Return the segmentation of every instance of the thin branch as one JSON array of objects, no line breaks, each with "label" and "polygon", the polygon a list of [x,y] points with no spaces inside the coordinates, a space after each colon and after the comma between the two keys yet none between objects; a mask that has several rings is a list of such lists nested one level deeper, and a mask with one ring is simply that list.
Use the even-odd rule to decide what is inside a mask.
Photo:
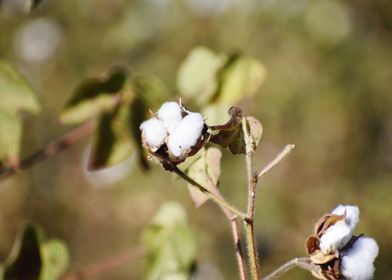
[{"label": "thin branch", "polygon": [[37,151],[20,162],[18,166],[16,167],[5,166],[0,168],[0,181],[5,179],[46,159],[61,152],[75,144],[77,142],[85,138],[91,134],[94,130],[95,124],[91,122],[87,122],[76,128],[65,135],[59,139],[49,144],[45,147]]},{"label": "thin branch", "polygon": [[172,171],[178,175],[193,186],[195,187],[220,206],[227,209],[228,210],[233,214],[237,215],[239,217],[244,220],[247,218],[246,214],[228,202],[222,197],[215,194],[211,192],[206,188],[202,186],[187,175],[176,167],[172,167],[171,171]]},{"label": "thin branch", "polygon": [[114,268],[122,265],[126,263],[129,263],[143,256],[144,256],[144,249],[141,247],[137,247],[129,250],[119,255],[95,264],[93,264],[77,271],[68,273],[64,275],[59,279],[64,280],[77,280],[86,279],[95,276],[100,273],[112,270]]},{"label": "thin branch", "polygon": [[244,258],[242,250],[240,238],[239,234],[238,225],[237,219],[234,217],[230,220],[235,250],[235,254],[238,266],[240,277],[241,280],[247,280],[246,267]]},{"label": "thin branch", "polygon": [[311,263],[310,259],[308,258],[296,258],[289,261],[282,265],[264,278],[260,278],[263,280],[273,280],[277,279],[292,269],[296,267],[299,267],[306,270],[311,271],[309,272],[315,271],[319,271],[320,269],[319,267]]},{"label": "thin branch", "polygon": [[258,173],[257,177],[259,178],[261,177],[269,171],[283,159],[294,149],[295,145],[293,144],[289,144],[284,147],[284,148],[279,154]]},{"label": "thin branch", "polygon": [[254,168],[253,147],[249,133],[248,128],[248,124],[246,118],[243,118],[242,123],[242,127],[244,136],[245,144],[246,159],[246,163],[248,182],[248,197],[247,214],[247,218],[245,221],[245,227],[247,239],[248,257],[249,257],[250,269],[252,279],[256,280],[260,278],[260,269],[258,260],[258,256],[254,226],[255,205],[256,195],[256,187],[258,178]]}]

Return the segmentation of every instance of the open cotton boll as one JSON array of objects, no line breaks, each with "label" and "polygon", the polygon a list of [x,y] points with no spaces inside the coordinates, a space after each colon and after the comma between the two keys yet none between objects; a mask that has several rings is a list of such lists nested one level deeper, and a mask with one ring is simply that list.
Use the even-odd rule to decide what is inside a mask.
[{"label": "open cotton boll", "polygon": [[338,205],[332,212],[332,214],[341,215],[345,214],[346,215],[345,220],[346,222],[350,227],[353,230],[357,224],[359,220],[359,214],[360,212],[358,207],[353,205]]},{"label": "open cotton boll", "polygon": [[163,125],[162,121],[159,120],[155,118],[153,118],[143,122],[140,126],[140,130],[141,129],[144,136],[144,138],[147,144],[151,149],[155,150],[159,148],[164,142],[167,135],[167,132]]},{"label": "open cotton boll", "polygon": [[173,133],[176,128],[181,121],[182,119],[182,110],[180,106],[177,102],[165,102],[160,108],[157,113],[157,117],[162,121],[165,128],[169,133]]},{"label": "open cotton boll", "polygon": [[352,230],[349,225],[346,224],[344,220],[342,220],[337,222],[326,230],[326,231],[320,238],[320,248],[323,253],[328,254],[345,246],[352,236]]},{"label": "open cotton boll", "polygon": [[341,271],[344,277],[350,280],[368,280],[373,279],[374,270],[375,270],[373,263],[378,254],[379,249],[377,244],[375,240],[371,238],[365,237],[360,237],[352,246],[349,250],[345,251],[341,260]]},{"label": "open cotton boll", "polygon": [[192,147],[195,145],[200,137],[204,127],[204,120],[201,114],[189,112],[183,119],[177,127],[174,132],[169,135],[167,143],[167,146],[171,154],[176,157],[180,157]]}]

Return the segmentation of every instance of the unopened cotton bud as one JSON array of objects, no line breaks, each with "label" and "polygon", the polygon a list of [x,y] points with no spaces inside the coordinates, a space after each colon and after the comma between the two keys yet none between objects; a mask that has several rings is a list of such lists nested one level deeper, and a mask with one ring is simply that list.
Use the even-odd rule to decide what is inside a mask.
[{"label": "unopened cotton bud", "polygon": [[359,214],[360,212],[358,207],[353,205],[338,205],[332,212],[332,214],[341,215],[345,214],[345,221],[350,227],[353,231],[359,220]]},{"label": "unopened cotton bud", "polygon": [[341,271],[345,279],[352,280],[369,280],[373,279],[374,270],[375,270],[373,263],[378,254],[379,249],[377,244],[375,240],[371,238],[365,237],[361,237],[355,241],[355,243],[348,250],[342,253],[341,266]]},{"label": "unopened cotton bud", "polygon": [[148,146],[153,150],[157,150],[164,142],[167,135],[167,132],[163,125],[162,121],[159,120],[155,118],[153,118],[143,122],[140,126],[141,131],[142,129],[143,136]]},{"label": "unopened cotton bud", "polygon": [[180,105],[176,102],[165,102],[160,108],[157,113],[157,117],[163,122],[163,125],[168,132],[169,133],[173,133],[176,128],[181,121],[182,119],[182,111]]},{"label": "unopened cotton bud", "polygon": [[203,130],[205,124],[202,115],[198,113],[189,112],[187,116],[185,116],[174,131],[174,132],[170,134],[168,138],[167,145],[169,151],[173,156],[178,157],[182,157],[191,147],[195,146],[200,137]]},{"label": "unopened cotton bud", "polygon": [[328,254],[344,247],[351,238],[352,236],[352,230],[349,225],[347,225],[345,221],[341,220],[342,221],[337,221],[334,225],[330,226],[326,231],[320,238],[320,248],[323,253]]}]

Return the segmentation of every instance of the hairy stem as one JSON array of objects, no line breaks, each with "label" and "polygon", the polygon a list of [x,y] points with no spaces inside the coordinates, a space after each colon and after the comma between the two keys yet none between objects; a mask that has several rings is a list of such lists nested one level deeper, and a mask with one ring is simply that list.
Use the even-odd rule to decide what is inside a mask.
[{"label": "hairy stem", "polygon": [[254,168],[253,151],[253,145],[249,133],[246,118],[243,118],[242,122],[242,126],[244,137],[245,143],[246,161],[246,165],[248,181],[248,196],[247,215],[247,219],[244,220],[247,239],[248,254],[251,276],[254,280],[260,278],[260,269],[258,260],[258,256],[256,240],[254,228],[255,203],[256,195],[256,187],[258,178]]},{"label": "hairy stem", "polygon": [[262,279],[263,280],[273,280],[277,279],[295,267],[299,267],[309,271],[314,271],[319,270],[319,268],[313,264],[311,263],[309,258],[295,258],[285,263],[279,267],[271,273]]},{"label": "hairy stem", "polygon": [[20,162],[18,166],[14,167],[6,166],[0,168],[0,181],[11,176],[22,170],[26,169],[48,158],[61,152],[75,144],[77,142],[89,136],[94,130],[95,124],[91,122],[87,122],[77,127],[59,139],[49,144],[45,147],[37,151]]},{"label": "hairy stem", "polygon": [[97,275],[97,274],[112,270],[114,268],[119,266],[133,261],[143,256],[144,256],[144,249],[141,247],[136,247],[129,250],[119,255],[113,257],[109,259],[86,267],[77,271],[64,274],[60,279],[63,280],[77,280],[89,278]]},{"label": "hairy stem", "polygon": [[178,175],[193,186],[200,190],[203,193],[209,198],[220,206],[228,210],[233,214],[237,215],[239,217],[244,220],[247,218],[246,214],[234,206],[232,205],[223,198],[222,197],[211,192],[206,188],[202,186],[187,175],[176,167],[172,167],[172,171]]}]

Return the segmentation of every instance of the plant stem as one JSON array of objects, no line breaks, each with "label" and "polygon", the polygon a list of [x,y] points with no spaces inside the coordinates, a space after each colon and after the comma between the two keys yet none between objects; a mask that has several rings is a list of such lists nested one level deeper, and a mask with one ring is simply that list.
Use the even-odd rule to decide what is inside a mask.
[{"label": "plant stem", "polygon": [[239,217],[244,220],[247,218],[246,214],[232,205],[223,198],[211,192],[206,188],[202,186],[187,175],[176,167],[172,167],[174,168],[170,169],[186,181],[198,189],[203,193],[209,198],[220,206],[228,210],[233,214],[237,215]]},{"label": "plant stem", "polygon": [[95,264],[93,264],[82,269],[74,272],[67,273],[60,278],[62,280],[77,280],[89,278],[95,276],[100,273],[108,271],[123,264],[131,262],[143,256],[144,254],[144,249],[141,247],[136,247],[129,250],[119,255]]},{"label": "plant stem", "polygon": [[255,235],[254,226],[255,205],[256,193],[256,186],[258,178],[254,168],[253,153],[253,146],[251,140],[251,136],[249,135],[248,126],[246,118],[243,118],[242,122],[242,126],[244,137],[245,143],[246,161],[246,165],[248,181],[248,197],[247,214],[247,218],[244,220],[247,239],[247,243],[248,255],[250,267],[251,277],[255,280],[260,278],[260,269],[258,261],[258,255]]},{"label": "plant stem", "polygon": [[311,263],[309,258],[296,258],[287,262],[262,279],[263,280],[273,280],[277,279],[287,272],[293,268],[297,266],[309,271],[318,271],[319,269],[320,268]]},{"label": "plant stem", "polygon": [[4,180],[10,176],[15,174],[22,170],[26,169],[48,158],[61,152],[70,147],[77,142],[85,138],[91,134],[94,130],[95,124],[91,122],[87,122],[77,127],[59,139],[49,144],[45,147],[37,151],[20,162],[20,164],[16,167],[5,166],[0,168],[0,180]]},{"label": "plant stem", "polygon": [[241,280],[247,280],[246,269],[244,257],[242,251],[240,238],[238,228],[238,224],[237,219],[234,217],[230,219],[230,220],[232,231],[233,238],[235,250],[235,254],[238,266],[240,277]]},{"label": "plant stem", "polygon": [[258,173],[257,177],[260,178],[270,170],[283,159],[295,148],[295,145],[291,144],[287,144],[281,152]]}]

